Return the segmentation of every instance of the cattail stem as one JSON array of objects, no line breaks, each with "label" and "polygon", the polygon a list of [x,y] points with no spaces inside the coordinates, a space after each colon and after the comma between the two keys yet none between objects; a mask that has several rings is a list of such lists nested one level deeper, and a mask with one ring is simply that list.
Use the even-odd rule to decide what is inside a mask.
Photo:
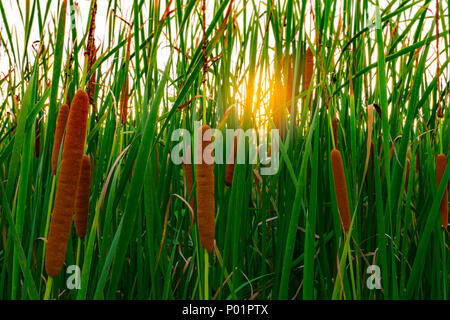
[{"label": "cattail stem", "polygon": [[81,239],[82,238],[78,237],[77,246],[76,264],[77,266],[81,265],[79,264],[80,260],[81,244]]},{"label": "cattail stem", "polygon": [[[46,218],[45,233],[45,238],[48,239],[48,235],[50,224],[51,210],[51,206],[49,206],[48,209]],[[52,179],[52,184],[50,194],[50,199],[52,199],[54,195],[56,182],[55,176],[53,176]],[[45,264],[46,246],[44,246],[43,256],[44,258],[42,265],[44,266]],[[42,273],[42,268],[41,271]]]},{"label": "cattail stem", "polygon": [[204,272],[204,278],[204,299],[207,300],[209,299],[209,275],[208,277],[209,272],[208,267],[209,269],[209,256],[208,251],[204,250],[204,259],[205,257],[204,264],[205,269]]},{"label": "cattail stem", "polygon": [[52,276],[48,276],[47,282],[46,284],[46,288],[44,296],[44,300],[49,300],[50,298],[53,281],[53,277]]}]

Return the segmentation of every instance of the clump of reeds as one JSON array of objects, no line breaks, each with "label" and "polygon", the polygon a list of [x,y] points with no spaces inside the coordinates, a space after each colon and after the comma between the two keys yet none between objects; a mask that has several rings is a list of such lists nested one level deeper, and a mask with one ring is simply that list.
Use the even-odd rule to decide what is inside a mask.
[{"label": "clump of reeds", "polygon": [[331,159],[334,181],[336,197],[341,221],[341,226],[345,232],[349,232],[351,221],[347,188],[344,170],[343,163],[339,150],[333,149],[331,152]]},{"label": "clump of reeds", "polygon": [[82,166],[82,158],[84,149],[88,114],[89,108],[89,99],[87,93],[82,90],[78,90],[75,95],[71,106],[67,123],[67,128],[63,147],[59,174],[54,205],[52,213],[45,260],[45,267],[48,275],[54,277],[58,275],[64,263],[68,237],[69,237],[73,211],[74,211],[75,197],[80,171]]}]

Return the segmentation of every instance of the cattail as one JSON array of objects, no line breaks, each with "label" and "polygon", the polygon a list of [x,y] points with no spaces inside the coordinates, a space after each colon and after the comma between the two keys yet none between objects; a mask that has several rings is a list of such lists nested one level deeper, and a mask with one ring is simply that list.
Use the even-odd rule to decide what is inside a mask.
[{"label": "cattail", "polygon": [[66,62],[66,64],[64,67],[64,88],[67,88],[66,93],[66,103],[69,104],[70,104],[70,87],[74,84],[70,82],[72,73],[73,56],[73,52],[70,52],[70,53]]},{"label": "cattail", "polygon": [[341,222],[341,226],[346,232],[349,230],[351,222],[349,204],[344,169],[343,164],[340,152],[334,148],[331,153],[331,159],[334,182],[337,201]]},{"label": "cattail", "polygon": [[69,236],[74,208],[77,185],[82,165],[82,158],[84,149],[86,133],[88,110],[89,112],[89,99],[87,93],[82,90],[76,92],[72,102],[67,123],[67,128],[62,153],[60,169],[50,227],[48,238],[45,262],[46,271],[48,275],[54,277],[58,275],[64,263],[67,246],[67,241]]},{"label": "cattail", "polygon": [[230,187],[232,184],[236,159],[237,154],[238,140],[238,136],[235,136],[234,139],[233,146],[233,150],[230,154],[228,159],[228,163],[226,167],[225,176],[225,182],[226,186]]},{"label": "cattail", "polygon": [[[206,141],[203,141],[202,137],[205,132],[211,128],[207,125],[203,125],[198,131],[200,140],[197,149],[197,161],[200,163],[196,165],[197,197],[197,218],[200,237],[202,247],[209,252],[211,252],[213,248],[215,235],[215,212],[214,189],[214,163],[208,164],[204,162],[209,159],[204,159],[203,152],[210,142]],[[207,156],[213,157],[213,154]]]},{"label": "cattail", "polygon": [[[311,80],[313,74],[314,62],[314,56],[311,49],[309,47],[306,51],[305,61],[304,80],[304,91],[308,90],[310,86]],[[308,109],[310,109],[311,105],[312,98],[312,94],[311,93],[308,105]]]},{"label": "cattail", "polygon": [[59,154],[64,132],[66,125],[67,119],[69,115],[69,108],[67,104],[63,104],[60,108],[58,113],[55,133],[52,154],[51,167],[52,171],[52,175],[56,175]]},{"label": "cattail", "polygon": [[339,119],[335,117],[334,117],[332,121],[332,125],[333,133],[335,144],[335,148],[338,149],[339,147],[339,140],[338,131]]},{"label": "cattail", "polygon": [[129,80],[127,75],[124,83],[123,83],[121,95],[121,122],[123,126],[126,123],[128,114],[128,110],[129,90]]},{"label": "cattail", "polygon": [[89,206],[89,201],[91,182],[91,168],[90,159],[88,155],[83,155],[82,161],[82,165],[78,182],[75,203],[75,219],[74,217],[76,231],[79,238],[84,238],[86,234],[88,222]]},{"label": "cattail", "polygon": [[284,132],[282,122],[283,110],[282,106],[284,105],[284,95],[285,91],[282,84],[281,80],[281,76],[275,76],[272,87],[270,100],[269,104],[271,112],[272,110],[274,123],[276,127],[280,132],[280,136],[283,140]]},{"label": "cattail", "polygon": [[[97,53],[97,49],[95,45],[95,40],[94,35],[95,37],[96,22],[97,4],[97,0],[92,1],[91,13],[90,11],[91,18],[90,22],[87,42],[86,49],[84,54],[85,56],[85,63],[88,67],[88,72],[90,72],[92,67],[96,60]],[[95,84],[96,72],[94,71],[91,76],[89,80],[87,88],[87,93],[89,98],[89,102],[93,107],[93,111],[95,115],[96,112],[95,100],[94,98],[96,85]]]},{"label": "cattail", "polygon": [[[437,183],[438,187],[439,187],[445,171],[447,163],[447,159],[445,155],[446,154],[440,154],[437,156],[436,167],[436,173]],[[441,217],[442,229],[446,229],[448,225],[448,188],[446,187],[440,207]]]},{"label": "cattail", "polygon": [[[285,101],[288,102],[291,100],[293,88],[293,78],[294,68],[292,58],[292,54],[289,55],[288,67],[286,71],[285,64],[286,64],[285,55],[283,54],[281,62],[281,68],[283,76],[285,87],[286,93],[285,97]],[[288,112],[290,112],[290,104],[288,104],[287,107]]]},{"label": "cattail", "polygon": [[[89,80],[86,93],[87,92],[89,99],[89,103],[92,105],[93,113],[96,114],[95,92],[96,86],[96,82],[95,84],[96,78],[96,71],[94,71],[91,76]],[[99,49],[94,46],[90,55],[89,60],[89,71],[94,63],[96,62],[97,50]]]},{"label": "cattail", "polygon": [[[126,124],[128,112],[129,89],[129,78],[127,73],[125,76],[125,80],[122,86],[121,99],[121,121],[122,125]],[[131,28],[128,36],[127,47],[127,61],[129,60],[130,54],[130,48],[132,36],[131,30]]]},{"label": "cattail", "polygon": [[435,20],[436,34],[436,50],[437,54],[436,65],[436,81],[437,95],[438,99],[437,101],[438,105],[437,116],[438,118],[442,118],[444,117],[442,109],[442,104],[440,100],[441,93],[440,86],[440,64],[439,57],[440,53],[439,46],[440,39],[439,24],[439,0],[436,0]]}]

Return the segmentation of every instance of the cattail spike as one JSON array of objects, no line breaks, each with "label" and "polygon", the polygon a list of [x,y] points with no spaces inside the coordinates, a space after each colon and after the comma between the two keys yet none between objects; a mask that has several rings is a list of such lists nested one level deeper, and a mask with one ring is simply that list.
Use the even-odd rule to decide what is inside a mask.
[{"label": "cattail spike", "polygon": [[339,138],[338,131],[339,119],[335,117],[334,117],[332,121],[333,137],[334,135],[335,147],[337,149],[339,149]]},{"label": "cattail spike", "polygon": [[121,122],[123,126],[126,123],[128,115],[128,110],[129,90],[129,79],[127,75],[124,83],[122,87],[121,98]]},{"label": "cattail spike", "polygon": [[236,158],[237,154],[238,140],[238,136],[235,136],[234,138],[232,154],[231,152],[230,155],[228,159],[228,163],[226,167],[225,176],[225,182],[226,186],[230,187],[232,185],[234,173]]},{"label": "cattail spike", "polygon": [[341,222],[341,226],[345,232],[349,232],[351,221],[347,189],[344,170],[343,163],[340,152],[334,148],[331,153],[331,159],[334,182],[337,201],[340,217]]},{"label": "cattail spike", "polygon": [[84,155],[82,159],[82,165],[80,174],[77,186],[76,198],[75,203],[75,219],[74,217],[76,232],[79,238],[84,238],[86,234],[87,230],[89,210],[89,201],[91,182],[91,168],[90,159],[88,155]]},{"label": "cattail spike", "polygon": [[[203,158],[205,148],[211,143],[209,141],[205,141],[203,134],[211,128],[207,125],[203,125],[198,132],[200,141],[199,142],[197,152],[197,161],[200,163],[196,165],[197,197],[197,218],[201,244],[206,251],[211,252],[214,246],[215,232],[215,211],[214,188],[214,163],[209,164],[204,161],[212,160]],[[207,156],[213,157],[212,154]]]},{"label": "cattail spike", "polygon": [[76,92],[72,102],[67,123],[67,127],[66,134],[63,146],[59,175],[48,237],[45,264],[46,271],[48,275],[54,277],[59,274],[64,263],[67,246],[73,215],[77,185],[81,169],[86,134],[87,120],[89,108],[89,99],[87,93],[82,90]]},{"label": "cattail spike", "polygon": [[[306,51],[305,60],[304,81],[304,91],[307,91],[309,88],[311,83],[311,79],[313,74],[314,64],[314,56],[311,49],[309,47]],[[312,93],[311,93],[308,104],[308,109],[312,108],[311,107],[312,97]],[[306,102],[306,97],[305,100]]]}]

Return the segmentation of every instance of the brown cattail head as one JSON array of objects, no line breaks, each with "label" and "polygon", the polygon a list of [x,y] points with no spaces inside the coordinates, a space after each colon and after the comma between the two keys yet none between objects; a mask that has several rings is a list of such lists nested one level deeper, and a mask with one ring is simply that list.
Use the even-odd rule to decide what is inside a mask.
[{"label": "brown cattail head", "polygon": [[74,217],[76,232],[79,238],[84,238],[86,234],[87,230],[89,210],[89,201],[91,182],[91,168],[90,159],[88,155],[83,155],[82,161],[82,165],[78,182],[77,187],[75,205],[75,219]]},{"label": "brown cattail head", "polygon": [[126,123],[128,114],[128,110],[129,90],[129,80],[128,75],[127,75],[122,87],[121,98],[121,122],[123,126]]},{"label": "brown cattail head", "polygon": [[211,142],[206,140],[203,136],[206,131],[210,129],[209,125],[204,125],[198,129],[199,141],[197,148],[197,159],[196,170],[197,192],[197,218],[201,244],[206,251],[211,252],[214,246],[215,232],[215,211],[214,188],[214,163],[209,164],[204,162],[212,159],[205,159],[210,156],[213,157],[212,154],[203,157],[205,149]]},{"label": "brown cattail head", "polygon": [[[446,186],[442,201],[440,207],[442,229],[446,229],[448,225],[448,187]],[[443,177],[446,167],[447,163],[447,159],[445,154],[440,154],[437,156],[436,167],[436,172],[437,184],[439,188],[439,186]]]},{"label": "brown cattail head", "polygon": [[230,187],[231,186],[233,181],[234,171],[237,153],[238,141],[238,137],[239,136],[235,135],[233,144],[233,148],[232,153],[231,152],[228,159],[228,163],[226,167],[225,176],[225,182],[226,186]]},{"label": "brown cattail head", "polygon": [[[284,85],[286,92],[285,97],[285,101],[288,102],[291,100],[293,88],[293,79],[294,67],[292,58],[292,54],[289,55],[288,67],[286,71],[285,65],[286,65],[285,55],[283,53],[281,64]],[[287,109],[289,113],[290,111],[290,104],[287,104]]]},{"label": "brown cattail head", "polygon": [[283,108],[285,100],[284,95],[285,97],[285,91],[282,84],[281,76],[276,76],[271,87],[271,95],[269,103],[269,107],[273,115],[273,120],[276,127],[280,132],[280,136],[283,140],[284,135],[283,124],[283,113],[284,109]]},{"label": "brown cattail head", "polygon": [[[314,64],[314,56],[311,49],[309,47],[306,51],[305,61],[304,80],[304,91],[308,90],[310,86],[311,80],[313,74]],[[308,105],[308,109],[310,109],[311,105],[312,97],[312,93],[311,93]],[[306,97],[305,100],[306,102]]]},{"label": "brown cattail head", "polygon": [[347,189],[344,170],[343,163],[340,152],[334,148],[331,152],[331,159],[334,182],[337,201],[340,217],[341,222],[341,226],[345,232],[349,231],[350,227],[351,221]]},{"label": "brown cattail head", "polygon": [[[122,86],[121,99],[121,122],[123,126],[126,123],[127,119],[128,111],[129,89],[129,81],[128,70],[126,70],[125,80]],[[126,55],[127,63],[130,57],[130,51],[131,41],[132,37],[131,28],[130,29],[127,42],[127,51]]]},{"label": "brown cattail head", "polygon": [[75,201],[75,197],[77,186],[82,165],[82,159],[85,142],[88,112],[89,110],[89,99],[87,93],[82,90],[78,90],[75,95],[71,106],[67,123],[67,128],[63,147],[58,181],[48,237],[45,264],[46,271],[48,275],[54,277],[58,275],[64,263],[67,246],[67,242],[70,232]]},{"label": "brown cattail head", "polygon": [[63,104],[60,108],[58,113],[55,133],[53,146],[51,163],[52,175],[55,175],[57,171],[58,159],[61,145],[68,116],[69,116],[69,108],[67,104]]},{"label": "brown cattail head", "polygon": [[335,117],[334,117],[332,121],[333,137],[334,135],[335,147],[337,149],[339,149],[339,138],[338,131],[339,119]]},{"label": "brown cattail head", "polygon": [[[96,71],[94,71],[91,76],[89,80],[86,93],[87,92],[89,99],[89,103],[92,105],[93,113],[96,114],[95,92],[96,86]],[[98,48],[95,47],[95,44],[94,47],[91,52],[89,58],[89,72],[96,61]]]},{"label": "brown cattail head", "polygon": [[[88,72],[90,72],[92,67],[96,60],[97,53],[97,49],[95,45],[95,40],[94,35],[95,37],[96,22],[97,4],[97,0],[94,0],[92,3],[91,18],[89,28],[87,43],[85,53],[84,52],[85,58],[85,62],[88,67]],[[89,80],[87,88],[87,92],[89,99],[89,103],[93,106],[93,110],[94,114],[96,113],[95,98],[94,100],[95,89],[96,85],[95,84],[96,73],[94,71]]]}]

